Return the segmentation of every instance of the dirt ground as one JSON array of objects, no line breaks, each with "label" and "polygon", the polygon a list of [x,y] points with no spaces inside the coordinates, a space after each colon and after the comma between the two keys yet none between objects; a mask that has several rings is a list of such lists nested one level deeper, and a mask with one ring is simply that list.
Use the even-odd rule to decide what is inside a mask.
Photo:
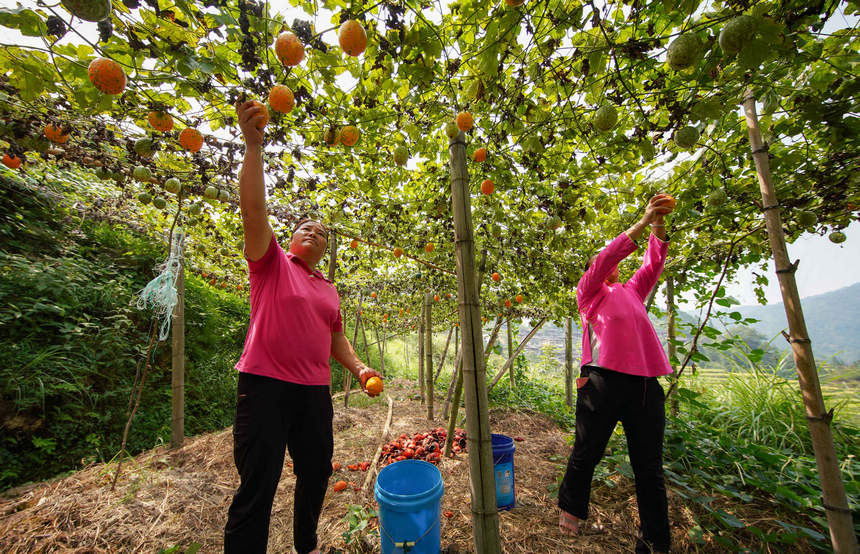
[{"label": "dirt ground", "polygon": [[[181,553],[198,543],[200,552],[222,552],[222,534],[231,497],[239,482],[232,458],[232,429],[218,432],[190,438],[180,450],[153,449],[125,462],[115,491],[109,490],[117,464],[94,464],[64,478],[25,486],[0,496],[0,551],[5,553],[58,552],[91,553],[138,552],[155,553],[168,548]],[[492,431],[523,439],[515,443],[516,508],[498,514],[503,553],[633,552],[638,521],[634,488],[629,480],[619,477],[614,487],[596,486],[592,492],[591,515],[586,533],[574,538],[559,534],[555,491],[569,454],[569,435],[542,415],[496,410],[490,413]],[[347,465],[371,460],[380,444],[388,408],[387,401],[380,399],[365,408],[344,408],[342,401],[335,401],[335,460],[344,466],[332,478],[330,485],[341,479],[362,487],[367,473],[345,469]],[[365,532],[344,535],[350,528],[346,517],[351,505],[377,510],[371,479],[366,488],[357,491],[351,486],[339,493],[329,487],[319,527],[320,548],[325,552],[380,552],[376,518],[368,518]],[[468,455],[463,452],[454,459],[443,458],[439,466],[445,487],[440,509],[453,515],[441,518],[441,549],[446,553],[474,552],[470,506]],[[427,409],[415,397],[414,383],[396,379],[387,385],[386,392],[393,399],[393,415],[389,438],[423,432],[445,425],[441,417],[442,398],[436,400],[436,418],[427,420]],[[292,498],[295,481],[288,456],[271,517],[269,553],[289,553],[292,545]],[[686,534],[694,526],[693,509],[669,489],[673,550],[684,552],[722,552],[715,544],[694,544]],[[793,552],[807,551],[793,546]]]}]

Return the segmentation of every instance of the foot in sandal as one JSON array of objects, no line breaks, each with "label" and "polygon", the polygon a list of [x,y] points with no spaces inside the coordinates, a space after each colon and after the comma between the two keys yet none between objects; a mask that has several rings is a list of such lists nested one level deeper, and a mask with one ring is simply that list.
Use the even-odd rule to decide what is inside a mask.
[{"label": "foot in sandal", "polygon": [[560,532],[565,535],[574,536],[578,535],[580,530],[580,519],[562,510],[561,512],[560,510],[559,525]]}]

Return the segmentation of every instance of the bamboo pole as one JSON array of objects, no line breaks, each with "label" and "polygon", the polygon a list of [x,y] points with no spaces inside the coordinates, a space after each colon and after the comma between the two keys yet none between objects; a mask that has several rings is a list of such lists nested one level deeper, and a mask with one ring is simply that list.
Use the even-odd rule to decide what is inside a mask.
[{"label": "bamboo pole", "polygon": [[384,375],[384,360],[385,338],[385,333],[383,329],[383,334],[382,339],[380,339],[379,332],[379,326],[374,327],[374,332],[376,339],[376,344],[378,349],[380,361],[379,362],[379,373]]},{"label": "bamboo pole", "polygon": [[[448,420],[449,418],[449,408],[451,404],[452,397],[458,389],[461,390],[462,386],[462,380],[461,376],[462,366],[462,356],[458,353],[455,359],[455,362],[443,410],[443,419]],[[460,395],[458,391],[456,394],[459,409],[459,403]],[[451,428],[450,423],[448,428]]]},{"label": "bamboo pole", "polygon": [[331,239],[330,244],[330,256],[328,274],[328,280],[334,283],[335,279],[336,268],[337,262],[337,235],[335,231],[330,232]]},{"label": "bamboo pole", "polygon": [[423,406],[426,402],[425,395],[424,362],[425,334],[424,326],[425,322],[424,311],[424,305],[422,301],[421,314],[418,325],[418,377],[421,402]]},{"label": "bamboo pole", "polygon": [[[676,334],[676,323],[674,293],[674,278],[671,276],[667,276],[666,281],[667,311],[667,330],[668,356],[671,364],[672,360],[676,358],[677,348],[675,344]],[[679,409],[679,401],[677,395],[673,395],[670,402],[670,410],[672,414],[677,414]],[[673,365],[673,373],[670,379],[676,381],[680,378],[674,371]]]},{"label": "bamboo pole", "polygon": [[545,316],[536,324],[520,344],[512,356],[508,358],[508,359],[493,379],[488,388],[489,391],[495,386],[504,374],[507,369],[511,367],[515,359],[523,350],[528,343],[545,322],[547,318]]},{"label": "bamboo pole", "polygon": [[572,336],[572,318],[569,316],[565,318],[565,399],[566,403],[569,407],[574,408],[573,387],[573,359]]},{"label": "bamboo pole", "polygon": [[[509,358],[513,350],[513,338],[512,334],[510,318],[508,318],[506,322],[507,342],[507,349],[506,354]],[[512,391],[515,386],[515,372],[510,372],[510,384]]]},{"label": "bamboo pole", "polygon": [[474,243],[469,188],[469,178],[466,168],[464,135],[462,131],[449,145],[452,201],[453,207],[457,268],[459,321],[463,330],[463,378],[466,403],[466,424],[471,483],[471,506],[474,542],[476,551],[485,554],[501,553],[498,512],[496,503],[495,486],[488,409],[488,398],[483,359],[478,281],[476,273]]},{"label": "bamboo pole", "polygon": [[425,373],[426,383],[425,388],[427,412],[427,419],[432,421],[434,408],[434,389],[432,347],[432,313],[433,293],[427,292],[424,299],[425,337],[425,345],[424,349],[425,355]]},{"label": "bamboo pole", "polygon": [[177,303],[174,309],[172,327],[172,408],[171,435],[170,448],[174,449],[182,447],[184,443],[184,423],[185,341],[184,310],[185,281],[184,276],[184,256],[180,256],[180,264],[176,283],[177,295]]},{"label": "bamboo pole", "polygon": [[[361,321],[361,317],[363,297],[363,293],[360,293],[358,305],[356,309],[356,313],[352,343],[354,349],[358,336],[358,332]],[[352,374],[348,369],[344,368],[343,386],[344,400],[344,407],[348,407],[349,397],[352,380]]]},{"label": "bamboo pole", "polygon": [[761,191],[766,225],[789,327],[789,339],[797,371],[823,493],[823,506],[826,511],[834,551],[838,554],[857,553],[858,544],[834,446],[830,424],[833,412],[828,412],[824,404],[812,349],[804,318],[794,275],[797,265],[790,262],[785,243],[778,203],[771,178],[768,149],[762,141],[753,92],[748,90],[743,102],[751,149]]},{"label": "bamboo pole", "polygon": [[380,438],[380,443],[371,462],[369,470],[361,487],[363,491],[369,493],[371,489],[369,486],[372,481],[373,477],[377,472],[377,465],[382,452],[383,447],[387,440],[390,430],[393,412],[393,400],[390,395],[386,394],[388,405],[388,410],[386,420]]},{"label": "bamboo pole", "polygon": [[447,353],[455,327],[452,326],[448,333],[444,349],[437,369],[433,380],[434,385],[441,373],[445,360],[446,362]]}]

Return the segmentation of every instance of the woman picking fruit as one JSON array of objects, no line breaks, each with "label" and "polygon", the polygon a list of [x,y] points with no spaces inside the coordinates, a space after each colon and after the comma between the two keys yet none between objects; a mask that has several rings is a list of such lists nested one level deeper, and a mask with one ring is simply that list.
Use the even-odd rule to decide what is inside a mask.
[{"label": "woman picking fruit", "polygon": [[[644,302],[662,274],[668,248],[663,218],[674,210],[675,200],[671,196],[659,194],[651,198],[641,220],[617,237],[597,255],[590,259],[577,286],[577,297],[583,328],[581,372],[577,382],[575,442],[559,492],[558,503],[561,510],[559,524],[562,534],[578,535],[581,520],[587,519],[591,483],[595,467],[604,454],[607,443],[618,421],[623,425],[636,484],[637,501],[641,523],[635,552],[668,552],[670,543],[667,501],[662,464],[662,450],[665,424],[664,393],[656,377],[672,373],[672,368],[644,307]],[[638,248],[635,242],[650,224],[652,230],[642,265],[626,283],[619,283],[618,264]]]},{"label": "woman picking fruit", "polygon": [[289,450],[296,478],[293,527],[294,551],[302,554],[317,552],[317,526],[332,467],[333,441],[329,356],[335,359],[355,375],[368,395],[376,396],[381,389],[381,376],[360,361],[343,331],[338,294],[333,285],[314,269],[326,251],[328,231],[320,222],[303,218],[293,231],[288,254],[278,244],[268,220],[262,158],[266,108],[260,103],[252,101],[237,103],[238,122],[245,142],[245,155],[239,175],[240,202],[250,279],[251,317],[244,348],[236,367],[239,371],[236,418],[234,426],[234,458],[241,481],[229,509],[223,546],[226,553],[266,553],[271,509],[284,463],[285,449]]}]

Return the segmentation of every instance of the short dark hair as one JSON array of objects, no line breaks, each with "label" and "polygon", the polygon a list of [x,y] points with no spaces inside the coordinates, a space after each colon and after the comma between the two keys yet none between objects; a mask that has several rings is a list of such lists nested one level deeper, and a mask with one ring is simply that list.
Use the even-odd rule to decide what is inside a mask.
[{"label": "short dark hair", "polygon": [[315,223],[321,226],[325,234],[326,241],[328,241],[329,235],[329,229],[321,222],[315,219],[309,218],[301,218],[298,222],[294,227],[292,233],[294,234],[300,227],[306,223],[311,222]]}]

